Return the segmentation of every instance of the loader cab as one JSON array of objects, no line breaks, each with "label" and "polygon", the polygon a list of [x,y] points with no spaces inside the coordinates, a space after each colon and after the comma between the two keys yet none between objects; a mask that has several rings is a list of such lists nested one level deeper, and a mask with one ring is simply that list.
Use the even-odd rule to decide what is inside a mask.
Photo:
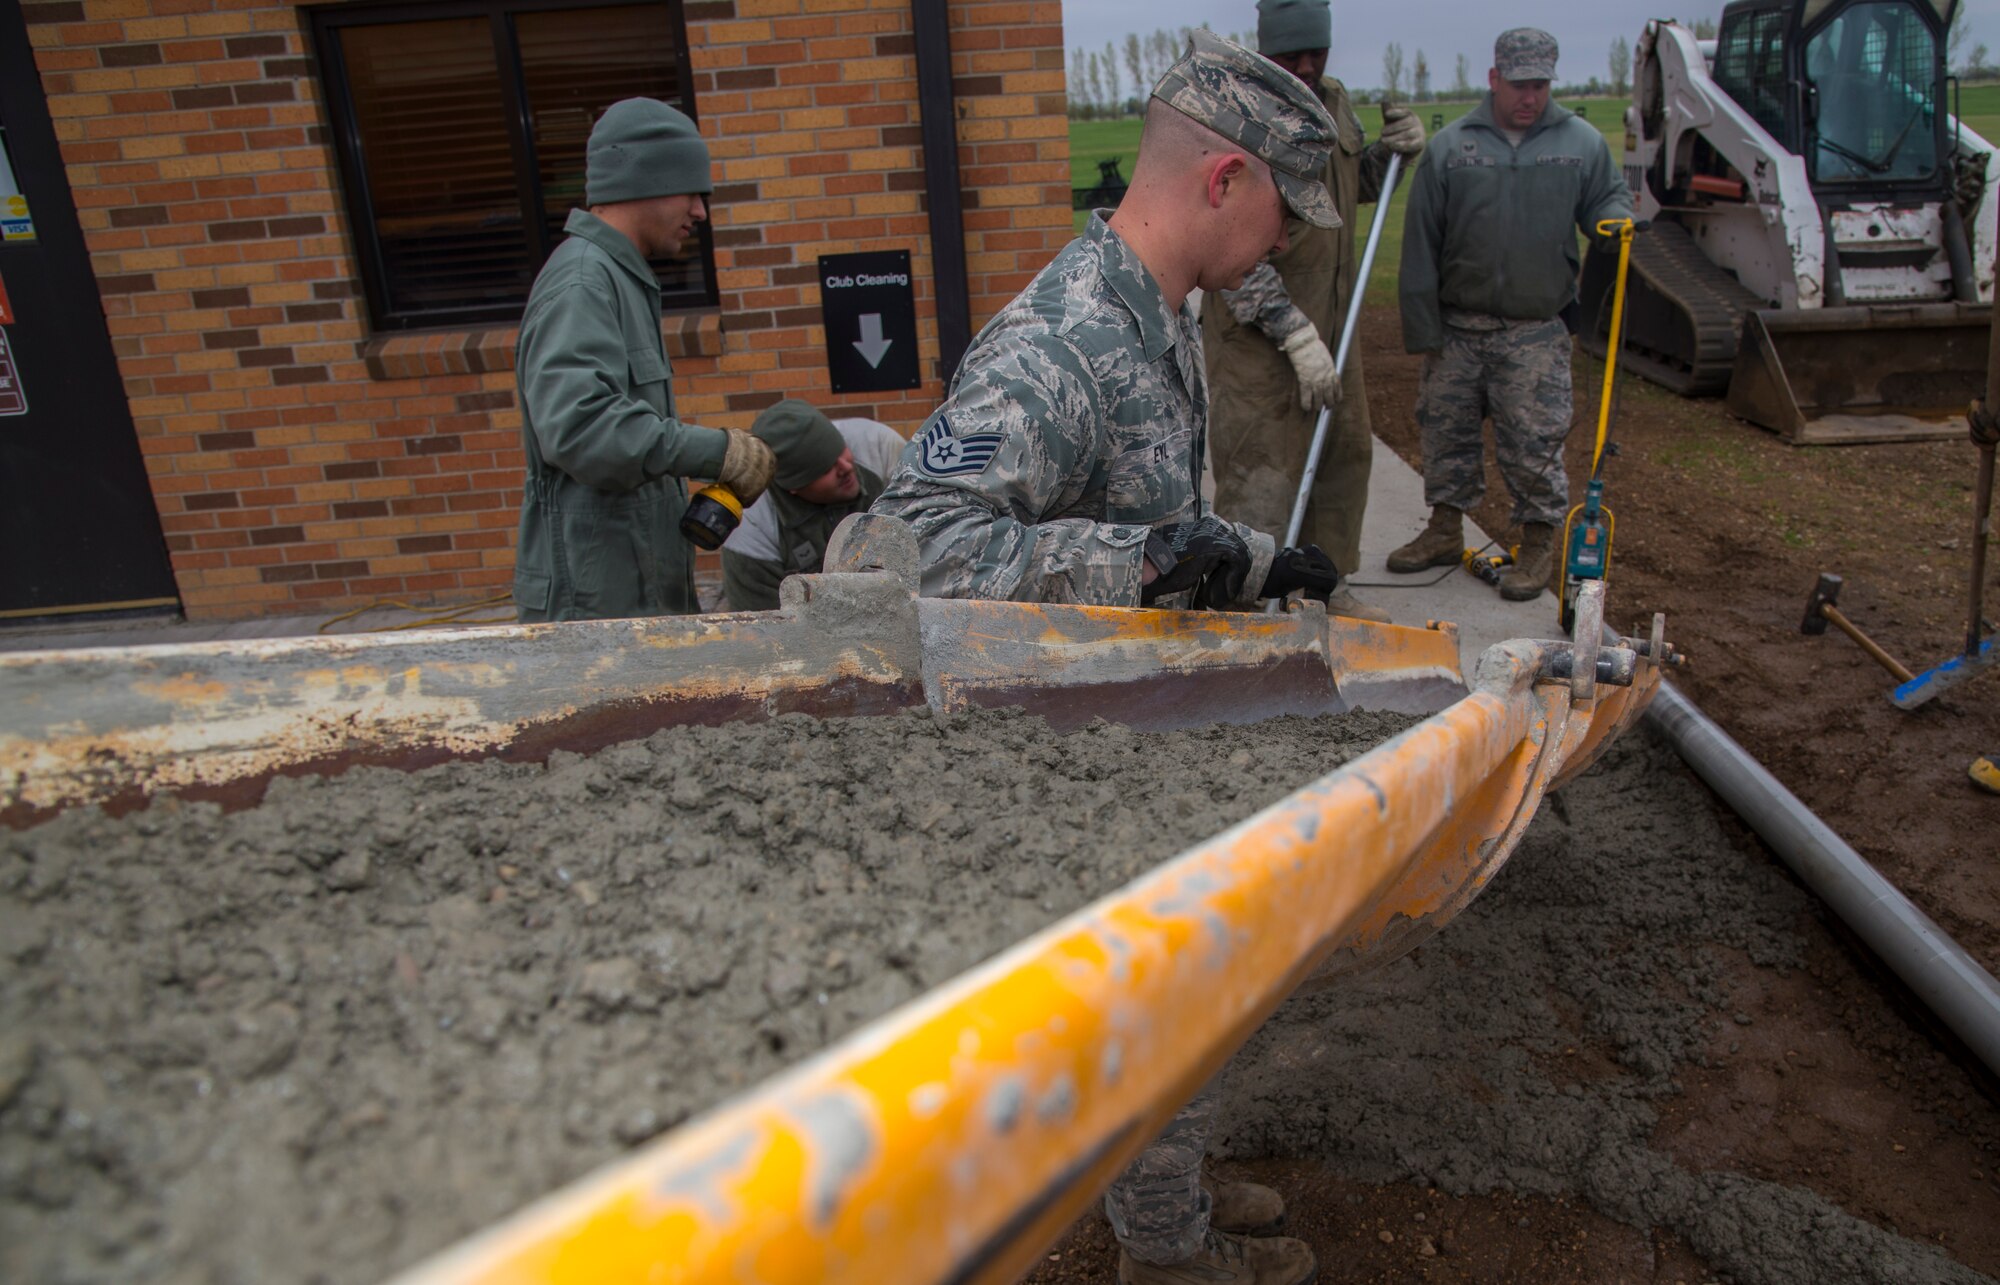
[{"label": "loader cab", "polygon": [[1726,7],[1718,28],[1714,73],[1716,82],[1792,153],[1804,156],[1814,191],[1824,200],[1867,200],[1939,194],[1949,184],[1943,92],[1945,32],[1956,0],[1749,0]]}]

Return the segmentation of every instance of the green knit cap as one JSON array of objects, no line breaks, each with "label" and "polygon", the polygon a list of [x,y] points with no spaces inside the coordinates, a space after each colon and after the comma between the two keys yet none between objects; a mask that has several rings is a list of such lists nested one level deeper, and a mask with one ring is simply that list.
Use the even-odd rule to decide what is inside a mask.
[{"label": "green knit cap", "polygon": [[693,121],[677,109],[656,100],[632,97],[614,104],[596,121],[587,144],[586,204],[597,205],[672,195],[711,193],[709,152]]},{"label": "green knit cap", "polygon": [[1329,48],[1331,41],[1331,20],[1329,0],[1258,0],[1258,51],[1266,56]]},{"label": "green knit cap", "polygon": [[774,480],[781,488],[794,489],[808,485],[833,467],[847,447],[844,437],[826,416],[813,406],[801,400],[787,398],[759,413],[753,423],[751,432],[768,445],[776,456],[777,466]]}]

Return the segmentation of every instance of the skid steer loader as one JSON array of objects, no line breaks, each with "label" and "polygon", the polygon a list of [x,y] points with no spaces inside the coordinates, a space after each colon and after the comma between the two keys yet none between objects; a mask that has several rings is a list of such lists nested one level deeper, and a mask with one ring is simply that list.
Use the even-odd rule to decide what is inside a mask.
[{"label": "skid steer loader", "polygon": [[[1992,300],[1996,226],[1994,148],[1946,110],[1945,34],[1957,0],[1737,0],[1724,8],[1715,41],[1702,41],[1675,21],[1649,21],[1634,53],[1634,98],[1626,113],[1624,165],[1638,215],[1653,225],[1634,245],[1623,357],[1626,367],[1684,396],[1727,394],[1730,411],[1802,444],[1947,438],[1964,435],[1964,410],[1983,385]],[[1604,353],[1617,250],[1590,246],[1579,289],[1581,339],[1592,352]]]}]

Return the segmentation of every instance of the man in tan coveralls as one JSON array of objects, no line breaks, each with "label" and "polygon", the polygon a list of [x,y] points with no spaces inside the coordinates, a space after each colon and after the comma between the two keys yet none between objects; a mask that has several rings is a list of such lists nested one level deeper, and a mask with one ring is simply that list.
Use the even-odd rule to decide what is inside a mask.
[{"label": "man in tan coveralls", "polygon": [[[1391,152],[1415,157],[1426,144],[1423,126],[1409,109],[1388,105],[1382,138],[1370,146],[1344,86],[1324,74],[1330,44],[1331,18],[1327,0],[1258,0],[1258,50],[1313,88],[1336,122],[1340,137],[1323,177],[1344,225],[1326,230],[1292,220],[1289,249],[1255,270],[1240,289],[1206,295],[1202,309],[1206,369],[1211,388],[1210,441],[1218,510],[1281,536],[1286,531],[1320,406],[1332,404],[1328,437],[1298,542],[1320,546],[1345,576],[1357,570],[1372,454],[1372,435],[1359,351],[1351,349],[1343,376],[1335,380],[1333,354],[1358,275],[1356,207],[1376,201]],[[1327,603],[1332,614],[1386,622],[1390,616],[1362,602],[1342,586]]]}]

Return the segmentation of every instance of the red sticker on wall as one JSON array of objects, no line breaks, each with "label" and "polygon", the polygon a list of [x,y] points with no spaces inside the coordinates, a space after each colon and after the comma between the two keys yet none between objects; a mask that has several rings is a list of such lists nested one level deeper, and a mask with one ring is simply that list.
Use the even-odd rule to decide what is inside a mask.
[{"label": "red sticker on wall", "polygon": [[0,278],[0,325],[13,324],[15,319],[12,313],[5,286],[4,278]]},{"label": "red sticker on wall", "polygon": [[25,414],[29,408],[7,344],[4,331],[0,331],[0,417]]}]

